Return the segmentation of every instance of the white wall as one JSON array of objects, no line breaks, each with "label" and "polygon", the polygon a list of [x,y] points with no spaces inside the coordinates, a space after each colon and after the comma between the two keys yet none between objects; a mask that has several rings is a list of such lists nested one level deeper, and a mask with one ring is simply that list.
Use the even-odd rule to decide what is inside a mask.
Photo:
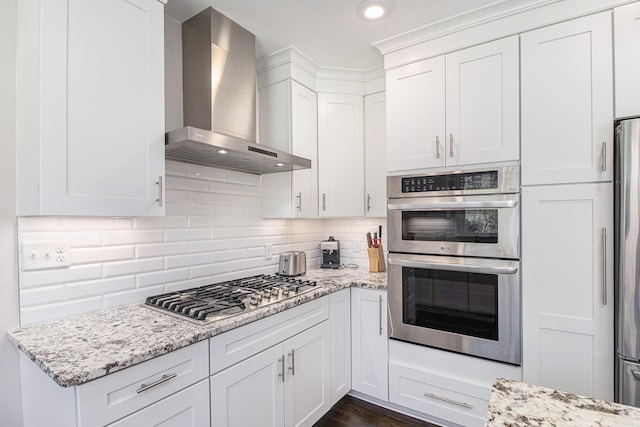
[{"label": "white wall", "polygon": [[[383,219],[360,219],[264,220],[260,214],[260,176],[174,162],[166,162],[166,217],[110,218],[46,217],[20,217],[18,224],[20,242],[68,241],[71,245],[72,267],[20,272],[21,325],[26,325],[127,304],[143,302],[146,296],[255,274],[273,273],[277,270],[278,253],[291,250],[307,251],[308,265],[318,265],[320,261],[319,242],[333,235],[342,242],[343,263],[355,263],[364,268],[369,268],[364,242],[366,230],[374,231]],[[275,255],[270,260],[264,257],[264,244],[271,244]],[[355,240],[359,241],[360,252],[352,251]]]},{"label": "white wall", "polygon": [[15,172],[16,130],[15,122],[16,112],[16,91],[15,82],[17,18],[17,0],[1,0],[0,5],[0,153],[0,196],[2,200],[0,204],[0,264],[0,424],[4,426],[22,426],[20,383],[18,353],[16,349],[6,338],[6,331],[18,327],[18,293],[16,259]]}]

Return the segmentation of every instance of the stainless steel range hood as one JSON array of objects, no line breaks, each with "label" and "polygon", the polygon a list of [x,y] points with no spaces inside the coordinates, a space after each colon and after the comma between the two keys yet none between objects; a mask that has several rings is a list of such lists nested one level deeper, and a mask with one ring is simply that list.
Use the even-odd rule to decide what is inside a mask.
[{"label": "stainless steel range hood", "polygon": [[206,166],[213,166],[257,174],[272,173],[311,168],[311,160],[280,151],[263,144],[256,144],[256,91],[255,36],[211,7],[182,23],[183,67],[183,110],[185,127],[168,132],[165,139],[166,158]]}]

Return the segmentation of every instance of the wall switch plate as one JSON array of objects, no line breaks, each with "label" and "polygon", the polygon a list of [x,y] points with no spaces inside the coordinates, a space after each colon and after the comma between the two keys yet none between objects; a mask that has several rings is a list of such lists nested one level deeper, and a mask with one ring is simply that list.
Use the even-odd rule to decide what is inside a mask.
[{"label": "wall switch plate", "polygon": [[57,268],[62,267],[66,267],[71,265],[70,246],[70,242],[25,242],[21,244],[21,267],[22,271]]},{"label": "wall switch plate", "polygon": [[264,247],[264,258],[267,260],[271,259],[273,256],[273,251],[272,244],[265,244]]}]

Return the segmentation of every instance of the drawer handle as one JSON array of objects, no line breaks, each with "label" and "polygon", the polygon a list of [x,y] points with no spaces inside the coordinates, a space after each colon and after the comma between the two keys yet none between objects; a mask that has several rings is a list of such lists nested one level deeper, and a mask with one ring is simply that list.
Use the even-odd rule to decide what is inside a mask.
[{"label": "drawer handle", "polygon": [[429,393],[424,393],[424,396],[427,397],[438,400],[442,401],[469,409],[473,409],[473,406],[469,404],[464,402],[460,402],[443,397],[439,396]]},{"label": "drawer handle", "polygon": [[295,375],[295,351],[293,348],[290,353],[287,354],[291,357],[291,366],[288,368],[291,372],[291,376]]},{"label": "drawer handle", "polygon": [[162,376],[162,378],[150,384],[141,384],[140,388],[137,391],[137,393],[141,393],[159,385],[170,380],[175,378],[177,375],[177,373],[173,373],[171,374],[166,374]]}]

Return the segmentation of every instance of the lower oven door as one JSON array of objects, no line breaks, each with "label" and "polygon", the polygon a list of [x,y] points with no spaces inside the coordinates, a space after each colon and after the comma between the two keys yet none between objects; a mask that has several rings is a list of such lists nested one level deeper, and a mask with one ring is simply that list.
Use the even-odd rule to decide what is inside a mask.
[{"label": "lower oven door", "polygon": [[388,274],[389,333],[391,338],[518,365],[521,363],[521,331],[519,261],[512,260],[466,258],[390,253]]}]

